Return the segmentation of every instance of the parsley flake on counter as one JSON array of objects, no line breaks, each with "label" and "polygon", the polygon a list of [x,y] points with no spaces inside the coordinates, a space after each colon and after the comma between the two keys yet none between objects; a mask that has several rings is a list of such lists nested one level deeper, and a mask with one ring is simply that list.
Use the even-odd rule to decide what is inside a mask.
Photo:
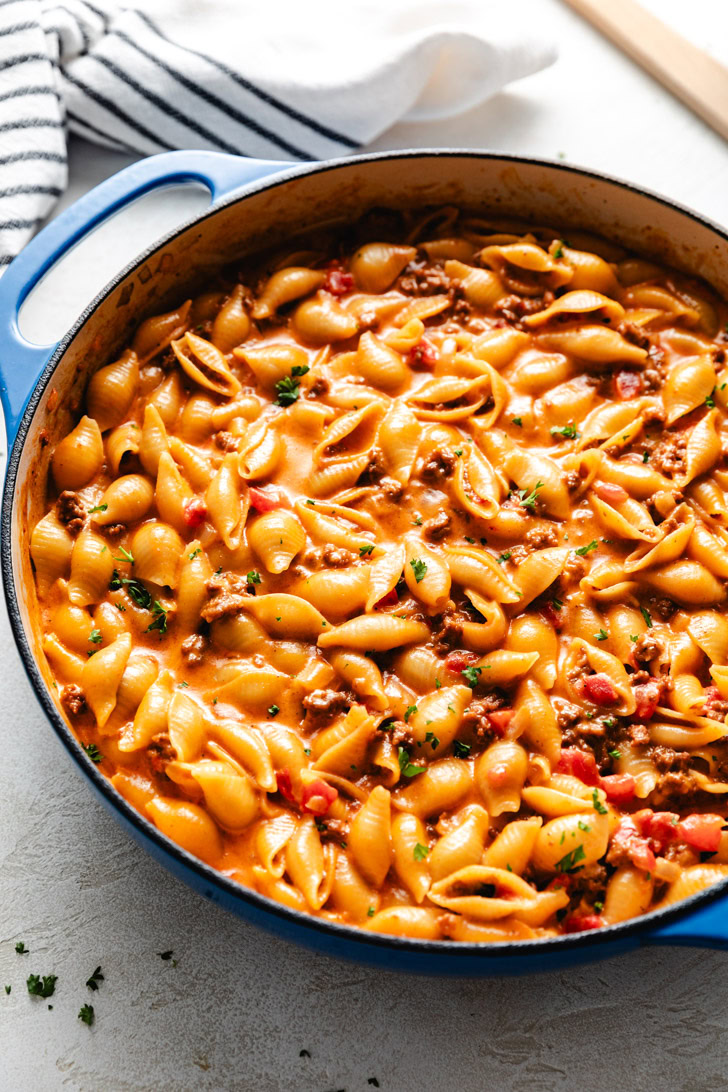
[{"label": "parsley flake on counter", "polygon": [[16,953],[21,954],[30,954],[23,941],[16,942],[15,949]]},{"label": "parsley flake on counter", "polygon": [[416,776],[424,771],[425,767],[411,763],[409,751],[402,747],[398,747],[398,762],[403,776],[410,778]]},{"label": "parsley flake on counter", "polygon": [[83,744],[83,748],[87,755],[93,762],[98,764],[103,760],[103,756],[96,744],[91,743],[89,744]]},{"label": "parsley flake on counter", "polygon": [[6,995],[10,994],[12,988],[11,985],[5,985],[5,987],[4,987]]},{"label": "parsley flake on counter", "polygon": [[479,680],[479,677],[482,672],[482,668],[473,666],[469,666],[461,670],[462,675],[471,688],[475,688]]},{"label": "parsley flake on counter", "polygon": [[589,544],[579,547],[575,549],[575,553],[580,556],[586,556],[590,552],[598,548],[598,544],[597,540],[592,540]]},{"label": "parsley flake on counter", "polygon": [[420,559],[412,559],[410,562],[411,569],[412,568],[416,583],[420,583],[425,577],[427,570],[427,564]]},{"label": "parsley flake on counter", "polygon": [[166,962],[171,961],[172,967],[177,967],[178,963],[178,960],[173,958],[174,952],[173,950],[166,950],[166,951],[157,953],[162,960]]},{"label": "parsley flake on counter", "polygon": [[98,966],[86,982],[88,988],[93,991],[97,991],[99,987],[98,983],[105,980],[100,966]]},{"label": "parsley flake on counter", "polygon": [[594,810],[596,810],[598,814],[607,814],[608,810],[601,801],[598,795],[597,789],[594,787],[592,795],[592,801]]},{"label": "parsley flake on counter", "polygon": [[640,611],[646,624],[648,628],[653,628],[652,618],[649,611],[645,607],[640,607]]},{"label": "parsley flake on counter", "polygon": [[413,859],[418,862],[425,860],[429,852],[429,847],[417,842],[413,850]]},{"label": "parsley flake on counter", "polygon": [[33,996],[38,996],[44,999],[51,997],[54,993],[57,979],[57,975],[40,976],[35,974],[30,974],[26,982],[28,993]]},{"label": "parsley flake on counter", "polygon": [[78,1014],[78,1018],[89,1027],[93,1025],[95,1019],[95,1015],[93,1006],[89,1004],[84,1004],[81,1008]]}]

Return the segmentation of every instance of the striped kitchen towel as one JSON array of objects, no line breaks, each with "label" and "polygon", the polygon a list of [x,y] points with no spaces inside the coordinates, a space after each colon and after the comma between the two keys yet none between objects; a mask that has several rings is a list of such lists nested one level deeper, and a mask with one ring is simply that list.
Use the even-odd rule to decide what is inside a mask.
[{"label": "striped kitchen towel", "polygon": [[105,0],[0,0],[0,267],[9,263],[53,206],[67,184],[66,138],[69,130],[93,142],[143,155],[179,148],[200,148],[272,159],[311,160],[351,153],[401,119],[420,120],[451,116],[472,107],[513,80],[537,71],[553,61],[553,47],[522,35],[517,0],[504,23],[502,5],[453,0],[439,4],[413,0],[283,2],[279,0],[146,0],[143,11],[119,7]]}]

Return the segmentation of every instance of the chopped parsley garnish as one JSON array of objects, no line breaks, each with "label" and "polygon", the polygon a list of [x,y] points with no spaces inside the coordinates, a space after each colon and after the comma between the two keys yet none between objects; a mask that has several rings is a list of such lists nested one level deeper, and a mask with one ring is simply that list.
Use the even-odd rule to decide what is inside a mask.
[{"label": "chopped parsley garnish", "polygon": [[103,759],[103,755],[95,744],[91,743],[92,744],[84,744],[83,748],[90,759],[95,763],[100,763]]},{"label": "chopped parsley garnish", "polygon": [[464,536],[465,540],[466,541],[471,544],[475,544],[475,539],[471,537],[467,536]]},{"label": "chopped parsley garnish", "polygon": [[575,553],[580,556],[586,556],[590,551],[598,549],[598,544],[597,540],[592,540],[588,545],[582,546],[575,549]]},{"label": "chopped parsley garnish", "polygon": [[705,399],[705,404],[709,409],[715,408],[715,401],[714,396],[716,388],[714,386],[711,392]]},{"label": "chopped parsley garnish", "polygon": [[246,578],[248,588],[254,592],[255,592],[255,585],[259,585],[261,582],[261,576],[257,571],[252,570],[247,573]]},{"label": "chopped parsley garnish", "polygon": [[413,857],[415,861],[420,862],[426,859],[429,852],[429,847],[417,842],[413,850]]},{"label": "chopped parsley garnish", "polygon": [[137,606],[143,609],[151,609],[152,605],[152,597],[146,588],[138,579],[123,577],[114,569],[111,581],[109,586],[110,590],[118,590],[125,586],[128,593]]},{"label": "chopped parsley garnish", "polygon": [[646,624],[648,628],[653,628],[652,618],[648,610],[644,607],[640,607],[640,611]]},{"label": "chopped parsley garnish", "polygon": [[113,560],[120,562],[127,562],[134,565],[134,558],[132,554],[122,546],[120,546],[121,557],[116,557],[112,555]]},{"label": "chopped parsley garnish", "polygon": [[535,511],[535,507],[539,492],[544,487],[544,483],[539,480],[529,494],[525,488],[518,491],[521,505],[532,512]]},{"label": "chopped parsley garnish", "polygon": [[93,991],[97,991],[99,987],[98,983],[104,980],[104,976],[101,971],[101,967],[98,966],[86,982],[88,988]]},{"label": "chopped parsley garnish", "polygon": [[188,555],[190,560],[192,560],[202,552],[201,547],[197,547]]},{"label": "chopped parsley garnish", "polygon": [[413,714],[417,712],[417,705],[410,705],[405,712],[403,718],[406,724],[409,719]]},{"label": "chopped parsley garnish", "polygon": [[595,912],[599,913],[603,910],[604,904],[600,899],[593,904]]},{"label": "chopped parsley garnish", "polygon": [[98,644],[103,640],[102,635],[100,629],[94,628],[91,632],[88,639],[91,643]]},{"label": "chopped parsley garnish", "polygon": [[294,365],[291,370],[291,376],[296,377],[300,377],[308,373],[310,369],[308,365]]},{"label": "chopped parsley garnish", "polygon": [[93,1025],[95,1018],[94,1009],[92,1005],[88,1004],[84,1004],[81,1008],[78,1014],[78,1018],[89,1027]]},{"label": "chopped parsley garnish", "polygon": [[635,644],[638,640],[638,635],[630,635],[630,641]]},{"label": "chopped parsley garnish", "polygon": [[563,249],[564,241],[560,240],[555,248],[553,252],[553,256],[555,259],[559,259],[563,257]]},{"label": "chopped parsley garnish", "polygon": [[370,906],[367,911],[367,916],[372,918],[375,914],[375,908],[372,906]]},{"label": "chopped parsley garnish", "polygon": [[269,707],[267,711],[270,716],[273,717],[277,716],[280,711],[279,705],[274,704]]},{"label": "chopped parsley garnish", "polygon": [[455,454],[457,457],[461,457],[463,453],[462,449],[457,449],[459,450],[455,450]]},{"label": "chopped parsley garnish", "polygon": [[601,801],[598,795],[597,789],[594,787],[592,795],[592,801],[594,810],[596,810],[598,814],[607,814],[608,810]]},{"label": "chopped parsley garnish", "polygon": [[364,545],[359,548],[360,557],[363,557],[369,555],[373,552],[374,546],[372,545]]},{"label": "chopped parsley garnish", "polygon": [[453,750],[456,757],[463,758],[467,758],[471,750],[471,745],[457,740],[453,744]]},{"label": "chopped parsley garnish", "polygon": [[55,990],[55,986],[57,979],[56,975],[41,976],[34,974],[30,974],[26,982],[28,993],[33,996],[38,996],[44,999],[51,997]]},{"label": "chopped parsley garnish", "polygon": [[479,680],[479,677],[482,672],[482,667],[469,666],[461,670],[462,675],[471,688],[475,688]]},{"label": "chopped parsley garnish", "polygon": [[602,627],[598,633],[594,635],[594,636],[597,641],[604,641],[608,639],[608,634]]},{"label": "chopped parsley garnish", "polygon": [[586,855],[582,844],[580,844],[563,856],[560,860],[556,862],[556,870],[565,873],[581,870],[576,868],[578,862],[585,859]]},{"label": "chopped parsley garnish", "polygon": [[166,951],[157,953],[163,961],[171,961],[173,967],[176,967],[178,963],[178,960],[172,958],[174,954],[174,950],[166,950]]},{"label": "chopped parsley garnish", "polygon": [[427,731],[425,737],[425,741],[430,743],[432,750],[436,750],[439,745],[440,741],[435,735],[432,731]]},{"label": "chopped parsley garnish", "polygon": [[583,820],[578,820],[578,829],[584,832],[589,832],[592,828],[587,824],[582,821]]},{"label": "chopped parsley garnish", "polygon": [[98,512],[105,512],[108,508],[108,503],[102,503],[92,507],[88,510],[88,514],[92,514]]},{"label": "chopped parsley garnish", "polygon": [[561,610],[563,607],[563,602],[556,598],[551,600],[551,605],[555,611]]},{"label": "chopped parsley garnish", "polygon": [[561,428],[555,427],[551,427],[550,432],[551,436],[560,436],[564,438],[572,439],[577,438],[580,434],[572,423]]},{"label": "chopped parsley garnish", "polygon": [[616,723],[615,718],[611,717],[606,717],[603,722],[605,727],[609,728],[613,727]]},{"label": "chopped parsley garnish", "polygon": [[643,463],[646,463],[645,464],[649,461],[650,455],[648,451],[644,451],[643,454]]},{"label": "chopped parsley garnish", "polygon": [[614,749],[608,751],[609,756],[616,760],[621,758],[621,753],[618,749]]},{"label": "chopped parsley garnish", "polygon": [[398,747],[398,760],[401,773],[406,777],[411,778],[423,772],[426,767],[411,763],[409,753],[404,747]]},{"label": "chopped parsley garnish", "polygon": [[412,520],[413,524],[418,526],[422,525],[423,522],[421,517],[416,517]]},{"label": "chopped parsley garnish", "polygon": [[29,954],[29,950],[25,946],[24,941],[18,941],[15,946],[15,950],[17,954]]},{"label": "chopped parsley garnish", "polygon": [[300,388],[299,383],[294,379],[290,377],[284,377],[275,384],[276,396],[274,404],[284,407],[290,406],[298,400]]},{"label": "chopped parsley garnish", "polygon": [[517,426],[519,427],[523,427],[523,423],[522,418],[520,416],[512,418],[512,423]]},{"label": "chopped parsley garnish", "polygon": [[168,610],[157,600],[155,600],[152,609],[154,615],[154,619],[147,628],[146,632],[154,631],[158,631],[161,635],[167,633],[167,618]]},{"label": "chopped parsley garnish", "polygon": [[503,564],[505,561],[509,560],[513,552],[509,550],[504,552],[496,559],[499,564]]},{"label": "chopped parsley garnish", "polygon": [[420,583],[425,577],[427,570],[427,566],[425,562],[420,559],[411,559],[410,564],[413,571],[416,583]]}]

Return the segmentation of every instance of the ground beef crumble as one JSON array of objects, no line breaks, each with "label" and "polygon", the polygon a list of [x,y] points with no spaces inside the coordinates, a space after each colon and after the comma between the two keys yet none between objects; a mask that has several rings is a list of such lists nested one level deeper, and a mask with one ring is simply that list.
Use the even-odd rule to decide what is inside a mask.
[{"label": "ground beef crumble", "polygon": [[558,534],[555,526],[544,524],[530,529],[525,536],[525,543],[534,549],[538,550],[558,545]]},{"label": "ground beef crumble", "polygon": [[307,712],[308,720],[316,720],[319,724],[324,723],[340,713],[348,710],[355,698],[346,691],[338,691],[330,689],[317,689],[303,697],[302,703]]},{"label": "ground beef crumble", "polygon": [[73,715],[78,715],[84,712],[86,708],[86,701],[85,696],[81,688],[74,684],[69,684],[64,687],[61,693],[61,701],[65,708]]},{"label": "ground beef crumble", "polygon": [[633,652],[633,656],[636,663],[649,663],[663,652],[664,646],[654,633],[649,630],[640,635],[634,645]]},{"label": "ground beef crumble", "polygon": [[208,580],[207,589],[211,597],[201,610],[201,616],[206,622],[210,623],[226,615],[236,613],[245,607],[248,596],[248,586],[246,578],[240,575],[228,572],[214,575]]},{"label": "ground beef crumble", "polygon": [[426,521],[423,525],[423,531],[426,537],[432,540],[438,540],[444,537],[450,532],[451,522],[451,517],[443,510],[434,517]]},{"label": "ground beef crumble", "polygon": [[229,452],[237,450],[240,443],[240,437],[237,437],[228,431],[220,431],[214,434],[214,443],[221,451]]},{"label": "ground beef crumble", "polygon": [[457,461],[457,457],[454,452],[448,449],[437,448],[431,452],[421,471],[421,477],[426,481],[437,482],[449,477],[453,474]]},{"label": "ground beef crumble", "polygon": [[203,660],[204,653],[207,647],[207,640],[203,635],[197,634],[193,634],[183,641],[181,647],[181,653],[185,662],[190,668],[199,665]]},{"label": "ground beef crumble", "polygon": [[448,293],[453,283],[443,269],[424,260],[414,260],[408,265],[399,279],[398,286],[401,291],[408,295],[417,297]]},{"label": "ground beef crumble", "polygon": [[83,528],[86,517],[86,511],[77,493],[65,489],[59,496],[56,505],[56,511],[59,522],[63,523],[71,534],[77,534]]},{"label": "ground beef crumble", "polygon": [[686,464],[687,437],[686,433],[666,433],[662,438],[650,457],[650,463],[655,469],[669,477],[673,477],[684,473]]}]

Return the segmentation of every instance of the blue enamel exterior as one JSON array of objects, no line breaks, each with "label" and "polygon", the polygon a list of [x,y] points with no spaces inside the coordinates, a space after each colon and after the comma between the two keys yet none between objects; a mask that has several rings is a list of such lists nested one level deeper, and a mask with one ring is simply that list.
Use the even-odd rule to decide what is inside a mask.
[{"label": "blue enamel exterior", "polygon": [[[24,636],[14,593],[10,549],[12,490],[6,487],[3,508],[3,566],[9,610],[24,665],[39,698],[64,743],[105,807],[152,856],[197,892],[257,926],[289,940],[325,954],[417,973],[461,975],[514,974],[557,968],[618,954],[642,944],[683,944],[728,949],[728,896],[722,890],[697,896],[685,906],[604,930],[551,940],[500,945],[450,944],[381,936],[329,923],[286,909],[228,881],[155,832],[130,806],[109,790],[108,782],[85,756],[67,729],[59,730],[59,718],[48,697]],[[30,396],[59,343],[43,346],[31,345],[18,330],[18,311],[31,290],[60,257],[104,219],[139,196],[163,186],[195,181],[208,186],[214,203],[246,186],[291,168],[291,164],[192,151],[168,153],[142,160],[102,183],[55,219],[26,246],[0,280],[0,396],[4,409],[9,449],[9,478],[14,474],[24,437],[15,445]],[[472,152],[385,153],[357,159],[361,160],[412,155],[480,155]],[[326,165],[298,167],[301,172],[326,169]],[[548,162],[547,166],[563,170],[579,170]],[[678,210],[698,220],[691,210]]]}]

